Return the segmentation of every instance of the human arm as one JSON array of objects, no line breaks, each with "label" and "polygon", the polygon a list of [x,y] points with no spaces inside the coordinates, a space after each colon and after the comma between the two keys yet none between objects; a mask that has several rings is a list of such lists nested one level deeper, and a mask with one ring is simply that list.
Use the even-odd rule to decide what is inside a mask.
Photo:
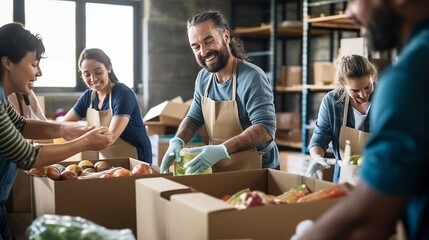
[{"label": "human arm", "polygon": [[21,132],[24,137],[28,139],[52,139],[61,137],[67,140],[71,140],[76,138],[80,136],[93,129],[94,129],[94,126],[84,126],[77,124],[66,124],[58,122],[50,122],[38,120],[31,119],[27,119],[25,124]]},{"label": "human arm", "polygon": [[[19,115],[10,105],[0,103],[0,153],[7,159],[16,163],[19,168],[24,169],[28,169],[34,166],[39,166],[61,161],[70,156],[76,153],[87,150],[95,150],[106,147],[111,143],[111,135],[104,129],[91,130],[93,131],[68,143],[56,145],[52,144],[33,146],[29,144],[20,132],[25,127],[27,120]],[[55,124],[58,126],[62,124]],[[59,126],[57,130],[59,133]]]},{"label": "human arm", "polygon": [[408,197],[388,196],[376,191],[363,182],[360,182],[350,193],[348,196],[343,199],[324,214],[316,221],[314,226],[307,231],[299,240],[314,239],[317,235],[317,239],[388,239],[393,233],[394,227],[398,220],[404,213],[409,199]]},{"label": "human arm", "polygon": [[79,152],[92,150],[96,151],[101,150],[113,143],[113,134],[105,127],[99,127],[88,132],[79,137],[62,144],[48,144],[42,145],[33,167],[46,166],[63,160]]}]

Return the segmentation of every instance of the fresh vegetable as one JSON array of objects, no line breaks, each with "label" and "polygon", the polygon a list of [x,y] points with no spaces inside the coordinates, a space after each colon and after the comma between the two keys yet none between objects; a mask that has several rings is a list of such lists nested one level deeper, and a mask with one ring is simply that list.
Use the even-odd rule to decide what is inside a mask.
[{"label": "fresh vegetable", "polygon": [[35,219],[27,230],[27,235],[29,240],[74,240],[78,239],[85,240],[115,240],[119,239],[124,240],[134,240],[136,239],[130,229],[122,229],[116,230],[112,229],[108,229],[84,218],[78,217],[55,215],[45,214]]},{"label": "fresh vegetable", "polygon": [[111,168],[111,166],[108,162],[104,161],[99,161],[94,164],[94,167],[97,172],[101,172],[107,170]]},{"label": "fresh vegetable", "polygon": [[243,189],[237,192],[230,197],[226,202],[230,204],[234,205],[239,201],[240,201],[239,197],[244,193],[250,192],[250,189],[248,188],[244,189]]},{"label": "fresh vegetable", "polygon": [[46,169],[46,176],[55,181],[56,181],[60,180],[61,176],[61,173],[59,169],[53,166],[47,166]]},{"label": "fresh vegetable", "polygon": [[361,155],[353,155],[349,157],[350,158],[345,161],[351,165],[358,165],[358,161],[361,157]]},{"label": "fresh vegetable", "polygon": [[134,167],[131,172],[132,172],[132,175],[140,175],[151,174],[153,173],[153,169],[151,167],[148,163],[142,162]]},{"label": "fresh vegetable", "polygon": [[323,189],[307,195],[300,198],[297,202],[299,203],[315,201],[319,200],[336,198],[341,197],[347,195],[351,188],[351,185],[348,183],[342,183],[329,188]]},{"label": "fresh vegetable", "polygon": [[[180,161],[174,163],[174,175],[177,176],[181,175],[185,175],[186,170],[183,165],[189,161],[190,161],[198,155],[198,153],[191,153],[187,151],[185,150],[187,149],[182,149],[180,152]],[[207,170],[202,173],[212,173],[212,168],[208,168]]]},{"label": "fresh vegetable", "polygon": [[280,195],[276,196],[274,200],[277,203],[283,204],[284,203],[295,203],[299,200],[298,199],[306,195],[310,194],[310,190],[308,188],[305,184],[301,184],[294,187]]},{"label": "fresh vegetable", "polygon": [[79,176],[74,172],[73,171],[65,170],[64,171],[60,173],[62,174],[61,175],[60,180],[71,180],[78,179]]}]

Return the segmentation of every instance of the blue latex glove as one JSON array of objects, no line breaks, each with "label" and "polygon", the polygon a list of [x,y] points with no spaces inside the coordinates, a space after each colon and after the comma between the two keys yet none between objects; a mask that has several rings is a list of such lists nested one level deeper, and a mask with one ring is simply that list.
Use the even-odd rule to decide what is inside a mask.
[{"label": "blue latex glove", "polygon": [[188,152],[193,153],[199,153],[195,158],[185,164],[184,166],[186,170],[185,174],[195,174],[202,173],[208,168],[212,166],[220,160],[226,158],[231,159],[224,144],[219,145],[210,145],[199,147],[192,148],[188,149]]},{"label": "blue latex glove", "polygon": [[174,137],[169,140],[169,146],[162,160],[162,162],[160,168],[160,172],[163,173],[167,173],[169,172],[169,168],[173,160],[174,160],[179,163],[180,159],[180,151],[184,146],[185,144],[183,140],[177,137]]},{"label": "blue latex glove", "polygon": [[309,166],[306,173],[306,176],[311,177],[317,178],[317,176],[316,171],[319,169],[326,169],[330,168],[330,166],[327,162],[327,159],[322,157],[316,157]]}]

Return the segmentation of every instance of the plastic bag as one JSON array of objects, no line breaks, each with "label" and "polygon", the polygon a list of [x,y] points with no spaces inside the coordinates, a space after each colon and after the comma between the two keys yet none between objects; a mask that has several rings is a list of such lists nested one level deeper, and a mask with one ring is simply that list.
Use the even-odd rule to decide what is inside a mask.
[{"label": "plastic bag", "polygon": [[132,229],[124,229],[118,230],[108,229],[81,217],[77,217],[45,214],[34,220],[27,230],[28,240],[56,240],[54,239],[64,240],[135,240],[136,239],[131,230]]}]

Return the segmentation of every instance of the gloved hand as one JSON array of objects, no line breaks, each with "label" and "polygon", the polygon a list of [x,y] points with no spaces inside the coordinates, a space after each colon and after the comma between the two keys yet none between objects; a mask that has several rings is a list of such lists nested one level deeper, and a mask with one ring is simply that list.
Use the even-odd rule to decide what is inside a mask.
[{"label": "gloved hand", "polygon": [[292,240],[299,240],[306,231],[311,228],[314,224],[314,222],[312,220],[306,219],[297,224],[295,234],[289,239]]},{"label": "gloved hand", "polygon": [[306,176],[311,177],[317,178],[316,171],[319,169],[326,169],[330,168],[330,166],[327,162],[327,159],[322,157],[316,157],[309,166],[306,173]]},{"label": "gloved hand", "polygon": [[230,157],[224,144],[220,144],[218,145],[210,145],[199,147],[192,148],[188,149],[188,153],[199,153],[195,158],[185,164],[184,166],[186,170],[185,174],[191,174],[202,173],[208,168],[212,166],[220,160],[226,158],[230,158]]},{"label": "gloved hand", "polygon": [[160,172],[163,173],[167,173],[169,172],[169,168],[173,160],[174,160],[179,163],[180,159],[180,151],[184,146],[185,144],[183,140],[178,137],[174,137],[169,140],[169,146],[162,160],[162,162],[160,168]]}]

